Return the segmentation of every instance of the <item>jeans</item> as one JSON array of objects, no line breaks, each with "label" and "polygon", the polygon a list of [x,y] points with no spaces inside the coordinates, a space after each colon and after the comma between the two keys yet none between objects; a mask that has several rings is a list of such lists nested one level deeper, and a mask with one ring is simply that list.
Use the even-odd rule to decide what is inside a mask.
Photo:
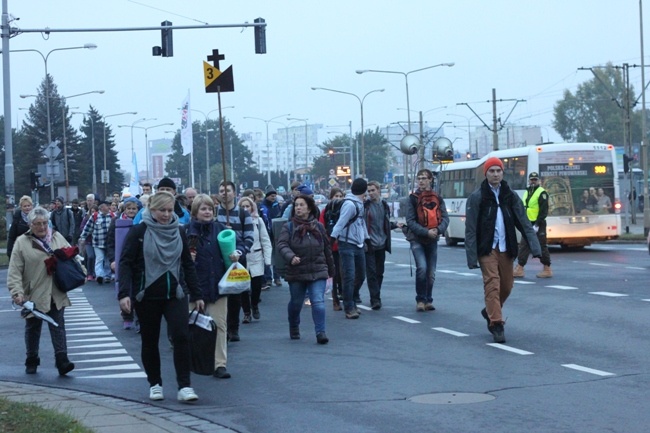
[{"label": "jeans", "polygon": [[88,275],[95,276],[95,251],[93,245],[92,247],[92,242],[85,244],[85,266],[87,270]]},{"label": "jeans", "polygon": [[95,257],[95,276],[98,277],[106,278],[111,276],[110,264],[107,256],[106,255],[106,249],[104,248],[94,247]]},{"label": "jeans", "polygon": [[316,333],[325,332],[325,310],[324,297],[326,286],[326,279],[311,281],[293,281],[289,282],[289,287],[291,298],[288,304],[288,317],[289,325],[291,328],[300,326],[300,315],[306,294],[308,291],[311,304],[312,317]]},{"label": "jeans", "polygon": [[423,244],[418,242],[410,242],[410,246],[416,266],[416,302],[428,303],[432,303],[432,291],[435,280],[435,275],[437,263],[437,242],[432,242],[427,244]]},{"label": "jeans", "polygon": [[343,292],[344,311],[348,312],[355,311],[356,307],[354,300],[354,293],[359,290],[365,278],[365,270],[366,268],[364,248],[345,242],[339,242],[339,250],[341,269]]}]

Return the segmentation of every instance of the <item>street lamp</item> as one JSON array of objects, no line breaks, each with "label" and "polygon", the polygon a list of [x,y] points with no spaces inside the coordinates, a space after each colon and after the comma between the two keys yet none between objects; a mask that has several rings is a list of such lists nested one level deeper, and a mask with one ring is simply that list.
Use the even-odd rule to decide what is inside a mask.
[{"label": "street lamp", "polygon": [[[264,119],[256,117],[244,116],[243,119],[248,119],[259,120],[265,122],[266,126],[266,132],[267,152],[267,156],[270,160],[270,153],[269,130],[269,123],[274,120],[286,116],[290,116],[290,114],[284,114],[268,119]],[[268,161],[267,180],[267,186],[271,184],[271,172],[270,161]]]},{"label": "street lamp", "polygon": [[104,160],[103,169],[102,182],[104,185],[104,198],[107,194],[106,183],[107,185],[107,165],[106,142],[107,142],[106,135],[106,118],[111,117],[125,115],[136,115],[138,112],[121,112],[123,113],[112,114],[103,116],[103,148]]},{"label": "street lamp", "polygon": [[[403,75],[405,79],[406,98],[407,106],[408,128],[408,134],[411,134],[410,104],[408,77],[411,73],[413,73],[438,67],[443,66],[452,67],[456,64],[453,61],[448,63],[443,63],[425,67],[410,71],[406,72],[399,71],[379,70],[368,69],[364,70],[356,70],[356,74],[361,74],[369,72],[381,73],[398,74]],[[405,165],[405,179],[407,178],[408,166],[408,158],[404,157]]]},{"label": "street lamp", "polygon": [[296,121],[305,122],[305,173],[307,172],[309,164],[308,161],[308,157],[309,153],[308,148],[308,123],[307,121],[308,119],[288,117],[286,121]]},{"label": "street lamp", "polygon": [[[41,51],[34,49],[11,50],[10,52],[36,52],[41,56],[44,62],[45,72],[46,109],[47,125],[47,147],[51,144],[52,140],[51,127],[50,106],[49,99],[50,99],[49,92],[48,59],[51,54],[56,51],[72,50],[77,49],[93,49],[97,48],[97,45],[93,43],[87,43],[81,46],[51,49],[45,56]],[[51,182],[51,195],[54,199],[54,182]],[[24,96],[20,95],[21,99]]]},{"label": "street lamp", "polygon": [[350,95],[355,97],[360,103],[361,123],[361,166],[359,170],[359,176],[366,178],[365,163],[365,151],[364,126],[363,105],[365,98],[369,95],[376,92],[384,92],[385,89],[376,89],[371,91],[367,93],[361,98],[353,93],[337,90],[327,88],[317,87],[312,87],[311,90],[321,90],[344,94]]},{"label": "street lamp", "polygon": [[[134,154],[135,154],[134,150],[134,146],[133,129],[135,125],[146,121],[150,121],[157,120],[157,118],[142,118],[135,121],[130,125],[118,125],[119,128],[126,127],[132,128],[131,129],[131,149],[132,153],[131,158],[132,164],[133,162]],[[133,167],[133,175],[137,177],[138,167]]]}]

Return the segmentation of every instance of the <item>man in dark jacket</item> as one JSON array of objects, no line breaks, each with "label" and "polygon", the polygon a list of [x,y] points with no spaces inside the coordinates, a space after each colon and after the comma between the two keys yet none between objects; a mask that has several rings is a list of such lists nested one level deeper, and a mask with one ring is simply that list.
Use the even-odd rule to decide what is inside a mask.
[{"label": "man in dark jacket", "polygon": [[505,343],[504,326],[502,307],[510,294],[514,283],[513,272],[513,263],[518,253],[517,238],[515,228],[525,236],[534,257],[541,257],[541,249],[534,230],[526,214],[522,201],[503,179],[504,165],[499,158],[491,157],[484,164],[485,179],[477,190],[472,193],[467,200],[466,211],[465,247],[468,266],[471,270],[480,267],[483,276],[485,307],[481,312],[496,343]]},{"label": "man in dark jacket", "polygon": [[[396,228],[401,228],[404,224],[398,224],[390,221],[390,209],[385,200],[381,198],[381,185],[376,181],[369,181],[367,190],[368,198],[364,203],[366,224],[369,238],[366,244],[366,252],[365,250],[367,284],[370,296],[370,305],[373,310],[378,310],[382,308],[381,299],[381,289],[383,281],[386,252],[391,253],[391,231]],[[355,286],[356,291],[354,299],[360,301],[359,288]]]},{"label": "man in dark jacket", "polygon": [[74,230],[72,242],[72,245],[77,245],[81,232],[81,225],[84,215],[83,209],[79,207],[79,200],[75,198],[71,202],[71,211],[73,215],[74,219]]},{"label": "man in dark jacket", "polygon": [[72,244],[75,231],[75,221],[74,216],[71,210],[65,207],[65,200],[61,197],[57,197],[54,202],[55,207],[51,215],[52,228],[62,234],[68,243]]}]

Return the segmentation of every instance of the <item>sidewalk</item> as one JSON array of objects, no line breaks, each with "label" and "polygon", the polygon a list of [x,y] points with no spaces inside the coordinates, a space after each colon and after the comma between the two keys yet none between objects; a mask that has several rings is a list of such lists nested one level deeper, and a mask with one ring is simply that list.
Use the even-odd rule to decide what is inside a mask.
[{"label": "sidewalk", "polygon": [[12,401],[26,403],[31,403],[41,407],[70,415],[83,425],[91,429],[96,433],[194,433],[198,432],[211,433],[233,433],[233,430],[193,416],[185,413],[142,403],[78,391],[25,384],[4,381],[0,381],[0,396]]}]

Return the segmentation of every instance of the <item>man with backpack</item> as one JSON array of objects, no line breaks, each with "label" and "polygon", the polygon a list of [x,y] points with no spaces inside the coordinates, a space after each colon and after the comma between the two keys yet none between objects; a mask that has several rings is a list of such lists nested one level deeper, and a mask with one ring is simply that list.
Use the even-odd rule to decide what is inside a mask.
[{"label": "man with backpack", "polygon": [[416,176],[418,187],[408,198],[406,221],[407,227],[406,238],[410,243],[410,247],[416,266],[416,312],[432,311],[436,309],[432,303],[432,291],[435,280],[437,261],[437,244],[440,236],[445,232],[449,222],[449,218],[443,199],[433,189],[433,173],[426,168],[418,171]]},{"label": "man with backpack", "polygon": [[355,288],[360,288],[365,277],[365,254],[364,247],[368,234],[364,217],[364,207],[363,202],[368,184],[363,178],[356,178],[352,184],[351,190],[341,202],[339,216],[331,232],[331,237],[338,240],[342,278],[344,310],[347,319],[359,319],[359,313],[354,300]]},{"label": "man with backpack", "polygon": [[[381,185],[376,181],[370,181],[368,184],[368,199],[364,203],[366,225],[369,238],[366,244],[365,258],[366,266],[367,283],[370,296],[370,305],[373,310],[378,310],[382,308],[381,299],[381,288],[383,281],[386,252],[391,253],[391,230],[404,226],[390,221],[390,209],[386,201],[381,198]],[[359,291],[361,286],[355,286],[355,292],[354,296],[355,300],[359,300],[360,296]]]}]

